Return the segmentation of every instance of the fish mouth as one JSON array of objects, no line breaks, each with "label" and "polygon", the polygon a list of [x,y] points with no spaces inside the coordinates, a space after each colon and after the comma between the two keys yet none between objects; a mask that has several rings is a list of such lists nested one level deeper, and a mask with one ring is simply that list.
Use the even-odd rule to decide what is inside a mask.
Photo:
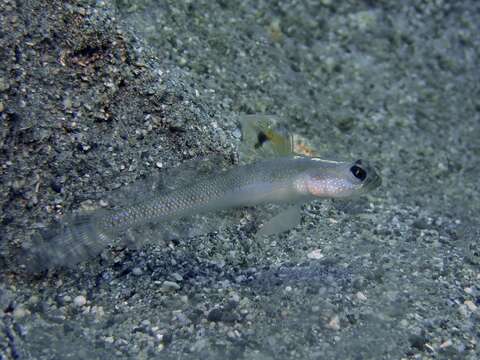
[{"label": "fish mouth", "polygon": [[371,169],[370,171],[370,175],[366,180],[364,183],[363,189],[366,193],[366,191],[371,191],[381,186],[382,182],[382,178],[380,176],[375,170]]}]

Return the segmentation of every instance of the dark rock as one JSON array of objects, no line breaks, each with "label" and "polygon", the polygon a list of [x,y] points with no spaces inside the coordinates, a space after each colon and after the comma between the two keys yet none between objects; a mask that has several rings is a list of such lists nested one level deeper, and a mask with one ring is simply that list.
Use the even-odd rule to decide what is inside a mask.
[{"label": "dark rock", "polygon": [[418,349],[420,351],[424,351],[425,349],[425,345],[428,341],[428,339],[424,336],[416,334],[414,334],[409,337],[409,340],[411,347]]},{"label": "dark rock", "polygon": [[222,321],[223,315],[223,310],[219,308],[214,308],[209,312],[207,316],[207,320],[214,322],[218,322]]}]

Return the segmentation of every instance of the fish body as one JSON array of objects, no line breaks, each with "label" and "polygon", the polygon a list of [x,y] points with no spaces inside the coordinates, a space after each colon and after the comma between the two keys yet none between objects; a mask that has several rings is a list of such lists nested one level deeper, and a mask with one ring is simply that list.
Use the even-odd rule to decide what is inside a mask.
[{"label": "fish body", "polygon": [[[255,147],[259,147],[257,140],[262,140],[261,146],[272,138],[279,144],[282,156],[265,159],[248,164],[233,167],[224,171],[209,175],[194,177],[188,181],[182,181],[182,185],[151,195],[146,188],[142,200],[115,210],[101,210],[75,217],[50,234],[43,235],[37,234],[36,241],[29,254],[28,267],[35,271],[57,266],[71,265],[95,256],[116,239],[132,229],[142,227],[149,223],[163,223],[196,214],[267,203],[278,203],[301,204],[316,198],[343,198],[355,196],[378,187],[381,181],[376,171],[366,163],[360,160],[353,162],[340,162],[324,160],[319,158],[294,155],[285,150],[291,146],[290,140],[280,141],[269,132],[261,130],[263,135],[255,137]],[[287,218],[280,216],[269,226],[265,226],[262,236],[274,233],[274,229],[288,222],[288,218],[300,219],[300,216],[293,216],[291,210]],[[279,145],[273,143],[272,148]]]},{"label": "fish body", "polygon": [[[222,173],[206,177],[183,187],[158,195],[138,204],[105,215],[97,221],[107,232],[119,232],[145,223],[166,220],[203,212],[214,211],[246,206],[253,206],[265,203],[292,203],[305,202],[315,198],[337,198],[351,196],[365,191],[377,185],[380,178],[374,170],[364,164],[326,161],[321,159],[296,156],[292,156],[261,161],[251,164],[235,167]],[[363,171],[365,176],[362,180],[354,171]]]}]

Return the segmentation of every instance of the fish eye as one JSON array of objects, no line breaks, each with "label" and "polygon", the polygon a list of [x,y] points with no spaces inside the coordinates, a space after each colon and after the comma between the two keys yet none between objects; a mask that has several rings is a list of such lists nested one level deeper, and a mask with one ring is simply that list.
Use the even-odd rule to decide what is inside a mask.
[{"label": "fish eye", "polygon": [[[353,165],[350,169],[351,173],[358,179],[361,181],[364,181],[367,176],[367,174],[365,170],[360,167],[356,165]],[[357,160],[356,164],[359,163]]]},{"label": "fish eye", "polygon": [[268,136],[262,131],[260,131],[257,136],[257,138],[258,142],[253,146],[257,149],[261,147],[265,142],[269,140]]}]

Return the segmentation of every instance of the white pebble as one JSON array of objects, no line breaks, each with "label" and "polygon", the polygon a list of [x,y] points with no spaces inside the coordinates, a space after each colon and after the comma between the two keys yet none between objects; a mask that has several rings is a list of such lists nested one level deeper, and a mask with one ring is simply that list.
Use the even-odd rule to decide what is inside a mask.
[{"label": "white pebble", "polygon": [[448,339],[445,341],[441,344],[440,343],[440,348],[443,349],[450,347],[452,344],[452,340]]},{"label": "white pebble", "polygon": [[469,310],[473,312],[477,310],[477,307],[472,301],[468,300],[463,303],[467,306],[467,307]]},{"label": "white pebble", "polygon": [[340,320],[338,316],[336,314],[329,322],[327,325],[328,328],[336,331],[340,330]]},{"label": "white pebble", "polygon": [[113,336],[109,336],[105,338],[105,342],[111,344],[113,343],[115,339],[114,338]]},{"label": "white pebble", "polygon": [[315,259],[318,260],[323,258],[324,256],[321,252],[321,250],[320,249],[317,249],[313,250],[307,254],[307,258],[311,259]]},{"label": "white pebble", "polygon": [[86,298],[82,295],[78,295],[80,296],[75,297],[73,301],[73,303],[75,306],[80,307],[84,306],[86,303]]},{"label": "white pebble", "polygon": [[367,296],[361,292],[360,291],[356,293],[356,297],[358,300],[363,301],[367,300]]}]

